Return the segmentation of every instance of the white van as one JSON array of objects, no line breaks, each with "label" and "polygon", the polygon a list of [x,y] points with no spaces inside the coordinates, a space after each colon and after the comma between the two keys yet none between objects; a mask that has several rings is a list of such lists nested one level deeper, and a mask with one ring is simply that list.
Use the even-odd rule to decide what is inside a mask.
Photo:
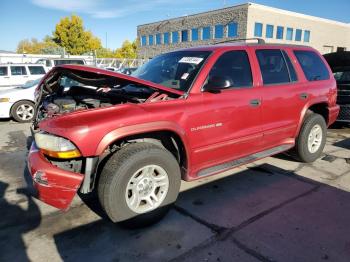
[{"label": "white van", "polygon": [[77,58],[42,58],[44,59],[40,59],[35,63],[40,64],[41,64],[47,67],[45,68],[51,69],[55,66],[66,64],[72,64],[85,65],[86,63],[87,62],[83,59]]},{"label": "white van", "polygon": [[13,87],[20,86],[28,82],[28,81],[32,81],[42,77],[46,74],[47,70],[43,65],[33,64],[0,64],[0,89],[4,89],[7,87]]}]

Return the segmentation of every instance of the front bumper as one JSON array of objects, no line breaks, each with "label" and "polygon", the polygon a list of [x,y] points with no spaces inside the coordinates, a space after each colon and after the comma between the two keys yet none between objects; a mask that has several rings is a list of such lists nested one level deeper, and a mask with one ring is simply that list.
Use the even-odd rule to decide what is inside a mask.
[{"label": "front bumper", "polygon": [[33,184],[37,191],[39,199],[44,202],[59,209],[66,210],[70,205],[85,176],[83,174],[75,173],[61,169],[51,164],[37,148],[33,141],[28,157],[28,168],[33,180]]},{"label": "front bumper", "polygon": [[13,104],[14,103],[8,102],[1,102],[0,105],[0,118],[10,118],[11,116],[10,114],[11,108]]},{"label": "front bumper", "polygon": [[337,121],[342,122],[349,122],[350,124],[350,105],[340,105],[340,111],[338,116]]}]

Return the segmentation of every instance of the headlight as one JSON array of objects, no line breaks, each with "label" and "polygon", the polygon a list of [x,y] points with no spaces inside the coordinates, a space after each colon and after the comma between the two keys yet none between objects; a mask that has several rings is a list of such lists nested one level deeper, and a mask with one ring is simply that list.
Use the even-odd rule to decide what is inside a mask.
[{"label": "headlight", "polygon": [[64,138],[49,134],[40,132],[35,134],[35,141],[37,146],[45,155],[56,158],[61,158],[66,159],[80,157],[81,155],[80,151],[76,148],[74,144],[68,140]]},{"label": "headlight", "polygon": [[0,98],[0,102],[10,102],[10,98]]}]

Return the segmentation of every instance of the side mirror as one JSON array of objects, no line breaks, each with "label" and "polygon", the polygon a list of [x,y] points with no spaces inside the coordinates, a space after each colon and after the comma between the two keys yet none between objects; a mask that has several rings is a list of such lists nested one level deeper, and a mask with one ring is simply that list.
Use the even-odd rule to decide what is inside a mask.
[{"label": "side mirror", "polygon": [[224,76],[212,75],[214,76],[210,76],[207,83],[203,88],[202,90],[205,92],[218,93],[220,93],[222,89],[226,89],[232,87],[233,85],[233,81],[230,77]]}]

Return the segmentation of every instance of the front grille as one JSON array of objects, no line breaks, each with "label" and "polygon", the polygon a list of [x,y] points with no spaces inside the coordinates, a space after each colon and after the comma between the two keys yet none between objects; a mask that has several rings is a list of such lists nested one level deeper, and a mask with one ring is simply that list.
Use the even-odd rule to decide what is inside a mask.
[{"label": "front grille", "polygon": [[337,121],[338,120],[345,121],[349,121],[350,123],[350,105],[346,105],[348,106],[340,106],[340,111],[339,113]]}]

